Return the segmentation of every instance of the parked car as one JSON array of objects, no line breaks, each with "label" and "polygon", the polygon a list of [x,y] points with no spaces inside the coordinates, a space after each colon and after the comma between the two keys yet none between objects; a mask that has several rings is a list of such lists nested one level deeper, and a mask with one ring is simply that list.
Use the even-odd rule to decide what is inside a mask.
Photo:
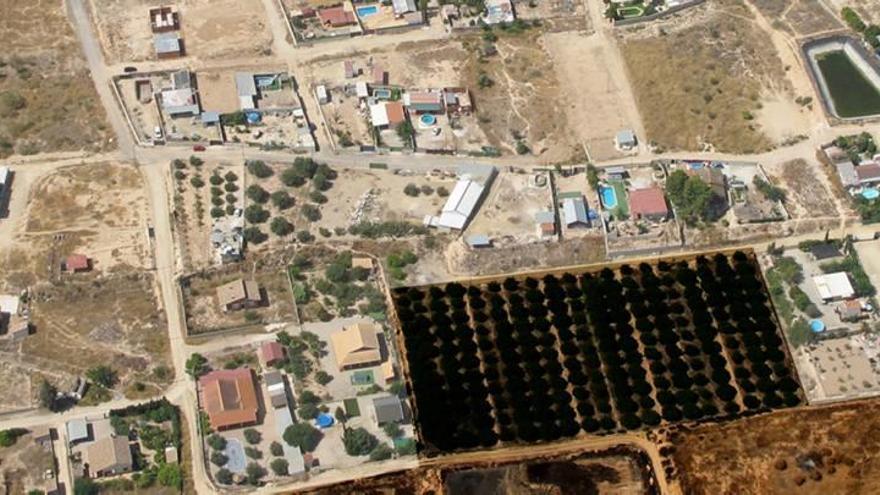
[{"label": "parked car", "polygon": [[192,149],[193,149],[194,152],[202,152],[206,150],[205,146],[201,145],[194,145]]},{"label": "parked car", "polygon": [[130,73],[137,72],[137,68],[133,66],[127,66],[123,69],[125,73]]}]

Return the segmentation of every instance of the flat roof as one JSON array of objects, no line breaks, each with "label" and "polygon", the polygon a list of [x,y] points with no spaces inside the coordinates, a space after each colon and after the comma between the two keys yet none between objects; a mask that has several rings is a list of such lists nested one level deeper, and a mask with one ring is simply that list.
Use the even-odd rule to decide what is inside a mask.
[{"label": "flat roof", "polygon": [[816,286],[821,298],[827,300],[827,299],[844,298],[852,297],[855,293],[848,276],[846,272],[838,272],[822,275],[814,276],[813,281]]},{"label": "flat roof", "polygon": [[257,95],[257,89],[253,73],[237,72],[234,77],[237,90],[239,96],[248,96],[252,97]]},{"label": "flat roof", "polygon": [[88,422],[83,418],[70,420],[66,423],[66,427],[68,436],[68,441],[70,442],[87,439],[88,437]]}]

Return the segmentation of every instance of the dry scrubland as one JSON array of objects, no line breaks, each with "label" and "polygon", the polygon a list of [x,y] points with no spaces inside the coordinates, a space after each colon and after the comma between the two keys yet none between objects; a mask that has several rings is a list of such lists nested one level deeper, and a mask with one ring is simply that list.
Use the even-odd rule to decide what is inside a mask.
[{"label": "dry scrubland", "polygon": [[4,50],[0,57],[0,158],[13,154],[31,154],[40,152],[85,150],[96,151],[109,148],[111,132],[105,121],[105,116],[79,50],[79,45],[65,15],[63,3],[59,0],[30,0],[25,2],[16,0],[0,0],[0,10],[3,20],[0,24],[0,44]]},{"label": "dry scrubland", "polygon": [[841,28],[844,26],[829,10],[825,8],[820,0],[752,0],[752,4],[769,20],[773,23],[773,27],[782,30],[790,35],[799,36],[805,36]]},{"label": "dry scrubland", "polygon": [[697,8],[673,22],[662,26],[658,36],[652,28],[625,34],[621,48],[648,136],[662,148],[687,150],[714,149],[718,151],[737,153],[752,153],[768,149],[775,144],[762,130],[756,115],[763,106],[762,101],[773,93],[790,93],[783,66],[767,34],[751,21],[753,17],[748,8],[738,0],[720,0]]},{"label": "dry scrubland", "polygon": [[[781,495],[795,493],[809,495],[848,493],[855,494],[880,493],[880,458],[876,454],[880,448],[880,402],[873,400],[812,410],[789,410],[736,421],[728,424],[703,426],[672,435],[675,465],[681,474],[684,493],[693,494]],[[813,469],[805,468],[810,464],[816,465]]]}]

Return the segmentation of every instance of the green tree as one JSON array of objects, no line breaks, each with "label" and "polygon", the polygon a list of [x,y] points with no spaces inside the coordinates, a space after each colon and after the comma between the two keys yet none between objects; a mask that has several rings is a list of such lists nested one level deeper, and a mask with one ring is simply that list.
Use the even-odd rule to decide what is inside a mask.
[{"label": "green tree", "polygon": [[296,170],[292,168],[288,168],[283,171],[281,175],[281,179],[282,183],[289,187],[299,187],[305,184],[306,178],[299,174]]},{"label": "green tree", "polygon": [[247,466],[245,471],[247,478],[248,483],[253,486],[257,486],[261,484],[261,480],[265,477],[267,473],[266,469],[259,464],[255,462],[250,462]]},{"label": "green tree", "polygon": [[91,382],[107,388],[112,388],[117,382],[117,374],[113,369],[106,365],[99,365],[88,370],[85,375]]},{"label": "green tree", "polygon": [[209,371],[206,358],[202,355],[198,353],[193,353],[185,364],[186,372],[194,378],[198,378]]},{"label": "green tree", "polygon": [[262,451],[254,447],[248,446],[244,448],[246,456],[252,459],[261,459],[263,456]]},{"label": "green tree", "polygon": [[18,438],[24,435],[28,432],[26,429],[18,428],[11,428],[0,431],[0,447],[9,447],[15,444]]},{"label": "green tree", "polygon": [[597,168],[591,164],[588,164],[586,171],[587,181],[590,186],[594,191],[598,191],[599,183],[599,176]]},{"label": "green tree", "polygon": [[299,408],[297,412],[298,416],[302,419],[306,419],[310,420],[315,418],[319,415],[320,411],[318,407],[314,404],[306,403]]},{"label": "green tree", "polygon": [[302,243],[308,243],[314,241],[315,237],[307,230],[301,230],[297,232],[296,237],[297,240]]},{"label": "green tree", "polygon": [[252,204],[247,207],[244,212],[244,216],[248,223],[253,224],[258,224],[266,222],[269,218],[270,214],[269,211],[265,210],[261,205],[257,204]]},{"label": "green tree", "polygon": [[217,482],[223,484],[228,485],[232,484],[233,480],[233,475],[228,469],[222,468],[215,473],[215,478]]},{"label": "green tree", "polygon": [[282,458],[277,458],[272,460],[270,464],[270,468],[276,476],[284,476],[288,475],[289,471],[289,465],[288,461]]},{"label": "green tree", "polygon": [[259,229],[261,228],[254,226],[246,228],[243,232],[243,237],[246,242],[252,244],[260,244],[264,242],[268,239],[268,236]]},{"label": "green tree", "polygon": [[321,219],[321,214],[319,209],[317,206],[310,204],[306,204],[301,207],[301,212],[304,217],[311,222],[315,222]]},{"label": "green tree", "polygon": [[100,492],[100,486],[96,483],[90,478],[77,478],[74,482],[74,495],[98,495]]},{"label": "green tree", "polygon": [[198,175],[194,176],[190,179],[190,184],[195,188],[201,188],[205,186],[205,183],[201,176]]},{"label": "green tree", "polygon": [[408,146],[412,145],[415,134],[415,130],[412,124],[409,120],[405,120],[397,126],[396,131],[400,139]]},{"label": "green tree", "polygon": [[393,451],[389,445],[385,443],[379,443],[369,454],[369,459],[372,461],[378,461],[385,460],[391,458]]},{"label": "green tree", "polygon": [[280,210],[284,210],[289,208],[293,206],[295,202],[293,198],[285,191],[276,191],[271,194],[271,202],[276,208]]},{"label": "green tree", "polygon": [[346,414],[343,408],[338,406],[337,407],[334,412],[334,416],[337,422],[338,422],[344,425],[348,419]]},{"label": "green tree", "polygon": [[273,441],[270,445],[270,453],[274,456],[282,456],[283,454],[283,447],[279,442],[275,441]]},{"label": "green tree", "polygon": [[192,154],[189,158],[189,164],[195,167],[199,167],[203,165],[204,161],[200,158]]},{"label": "green tree", "polygon": [[260,443],[262,437],[260,432],[253,428],[248,428],[243,431],[243,435],[246,440],[249,444],[255,445]]},{"label": "green tree", "polygon": [[251,184],[246,190],[246,194],[249,199],[253,202],[263,204],[269,201],[270,195],[264,188],[257,184]]},{"label": "green tree", "polygon": [[179,490],[182,486],[183,477],[179,464],[170,464],[166,463],[159,466],[157,473],[157,479],[162,486],[178,488]]},{"label": "green tree", "polygon": [[403,435],[403,431],[399,425],[395,422],[391,422],[384,424],[383,429],[386,434],[389,438],[394,439]]},{"label": "green tree", "polygon": [[216,451],[211,454],[210,459],[211,463],[212,463],[219,467],[225,466],[228,461],[228,457],[220,451]]},{"label": "green tree", "polygon": [[287,427],[283,434],[283,438],[288,445],[299,447],[305,452],[312,452],[316,447],[322,438],[321,432],[307,423],[297,423]]},{"label": "green tree", "polygon": [[353,456],[360,456],[369,454],[378,444],[378,440],[363,427],[346,429],[343,435],[343,442],[347,454]]},{"label": "green tree", "polygon": [[267,178],[273,175],[273,170],[264,162],[260,160],[251,160],[246,163],[247,169],[251,174],[258,178]]},{"label": "green tree", "polygon": [[282,237],[286,236],[290,234],[294,231],[294,227],[289,221],[282,217],[274,217],[270,224],[270,228],[271,232],[277,236]]},{"label": "green tree", "polygon": [[413,183],[410,183],[406,185],[404,189],[404,193],[409,196],[415,197],[419,196],[420,192],[421,192],[417,185]]},{"label": "green tree", "polygon": [[320,370],[315,373],[315,381],[323,386],[328,384],[333,380],[333,376],[325,371],[324,370]]},{"label": "green tree", "polygon": [[712,195],[711,188],[697,176],[688,176],[683,170],[676,170],[669,175],[666,186],[667,195],[674,206],[679,217],[689,224],[693,224],[700,220],[705,220],[709,218]]},{"label": "green tree", "polygon": [[220,451],[225,449],[227,442],[225,438],[218,434],[213,434],[208,437],[207,442],[208,444],[213,450]]},{"label": "green tree", "polygon": [[40,406],[54,412],[58,409],[58,404],[56,399],[57,395],[57,390],[54,385],[43,379],[40,383],[38,391],[38,399]]}]

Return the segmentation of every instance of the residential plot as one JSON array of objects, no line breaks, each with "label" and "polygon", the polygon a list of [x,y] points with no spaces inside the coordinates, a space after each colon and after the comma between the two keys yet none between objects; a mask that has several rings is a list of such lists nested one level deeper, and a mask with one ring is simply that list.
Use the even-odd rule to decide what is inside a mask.
[{"label": "residential plot", "polygon": [[[493,244],[500,247],[508,245],[523,244],[551,239],[557,236],[557,224],[549,173],[545,172],[528,173],[524,170],[517,173],[500,173],[492,185],[489,193],[477,214],[466,230],[465,237],[473,235],[486,235]],[[542,216],[549,216],[549,232],[542,229]]]},{"label": "residential plot", "polygon": [[[266,56],[271,55],[272,35],[267,23],[266,13],[260,0],[185,0],[174,4],[179,13],[180,34],[185,47],[185,54],[200,60],[230,59]],[[92,0],[92,15],[107,59],[112,63],[147,60],[155,58],[153,33],[150,28],[149,10],[157,4],[148,0],[124,0],[107,4]]]},{"label": "residential plot", "polygon": [[517,18],[524,21],[540,21],[545,30],[560,31],[569,30],[592,31],[590,18],[587,14],[586,2],[579,0],[556,0],[544,2],[536,2],[524,0],[514,0],[512,3],[515,9]]},{"label": "residential plot", "polygon": [[0,112],[0,158],[14,154],[32,154],[40,152],[71,151],[99,151],[111,149],[113,145],[110,138],[112,134],[80,51],[80,46],[66,17],[64,4],[48,0],[37,0],[29,2],[4,0],[0,5],[5,20],[0,29],[0,41],[7,51],[0,61],[0,93],[4,94]]},{"label": "residential plot", "polygon": [[4,468],[0,475],[0,482],[6,487],[7,493],[26,493],[36,491],[44,493],[52,493],[58,490],[56,463],[57,461],[53,447],[52,436],[48,427],[37,427],[30,431],[24,430],[5,430],[12,435],[12,444],[0,448],[0,454],[4,461]]}]

